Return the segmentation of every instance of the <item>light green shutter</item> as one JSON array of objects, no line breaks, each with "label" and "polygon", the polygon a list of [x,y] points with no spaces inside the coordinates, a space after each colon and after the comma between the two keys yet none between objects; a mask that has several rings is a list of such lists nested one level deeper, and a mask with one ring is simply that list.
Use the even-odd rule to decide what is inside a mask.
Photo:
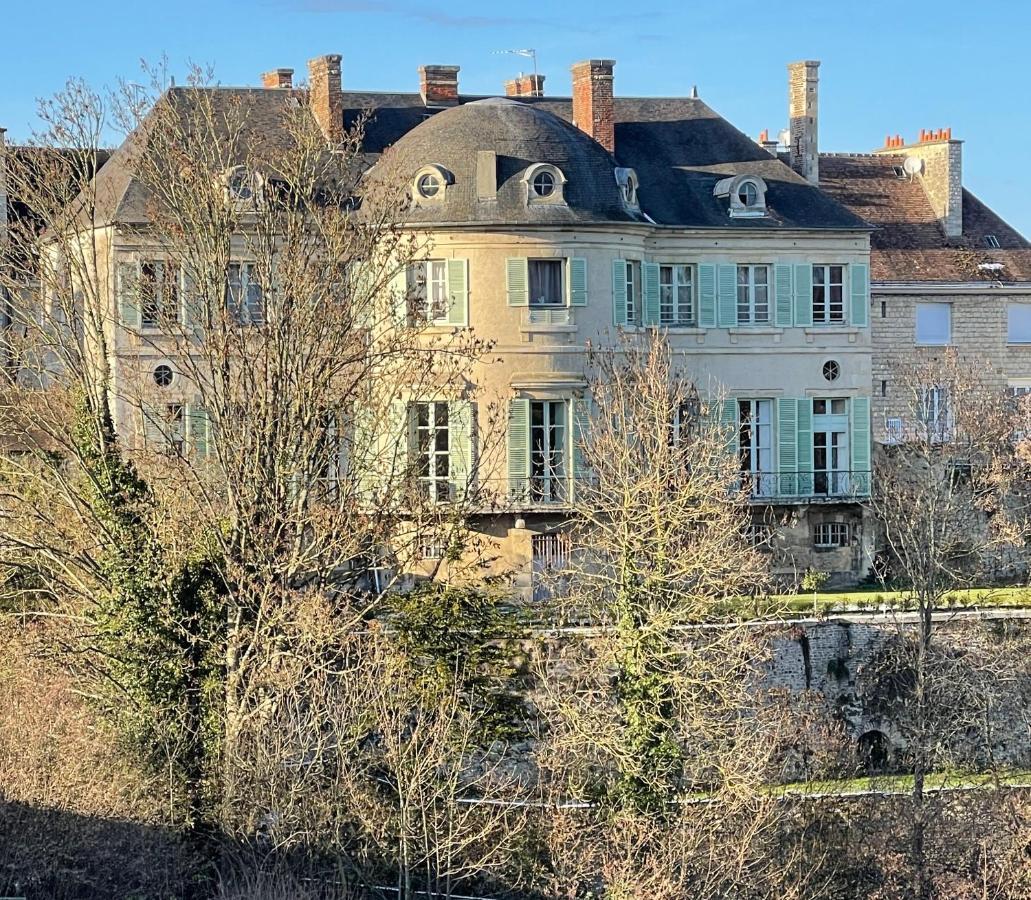
[{"label": "light green shutter", "polygon": [[726,440],[728,453],[735,455],[738,451],[739,432],[738,425],[738,402],[736,398],[727,398],[722,402],[720,424],[721,430]]},{"label": "light green shutter", "polygon": [[720,327],[730,327],[737,325],[737,267],[732,264],[720,264],[718,268],[718,319]]},{"label": "light green shutter", "polygon": [[791,327],[793,323],[793,289],[792,266],[787,264],[776,264],[774,268],[775,314],[775,324],[779,327]]},{"label": "light green shutter", "polygon": [[811,326],[813,321],[812,316],[813,301],[812,296],[812,266],[808,264],[799,264],[794,266],[795,298],[795,324],[799,326]]},{"label": "light green shutter", "polygon": [[797,399],[797,427],[796,431],[798,483],[798,494],[807,495],[812,493],[814,485],[813,472],[812,402],[811,398],[806,397]]},{"label": "light green shutter", "polygon": [[456,499],[462,499],[466,497],[473,478],[474,469],[475,423],[476,408],[474,403],[467,401],[450,401],[448,410],[449,440],[449,462],[451,481],[454,486],[454,495]]},{"label": "light green shutter", "polygon": [[613,323],[617,326],[627,326],[627,261],[620,259],[614,259],[612,269],[613,299]]},{"label": "light green shutter", "polygon": [[716,265],[703,263],[698,266],[699,284],[699,327],[708,328],[716,327]]},{"label": "light green shutter", "polygon": [[143,435],[148,448],[153,451],[160,451],[166,443],[165,431],[162,425],[161,408],[147,405],[141,408],[143,424]]},{"label": "light green shutter", "polygon": [[777,419],[778,458],[777,462],[778,474],[777,493],[784,496],[790,496],[798,493],[796,474],[798,466],[797,441],[797,401],[793,398],[778,398],[776,402]]},{"label": "light green shutter", "polygon": [[510,498],[522,500],[527,499],[530,462],[530,400],[517,398],[510,402],[507,437],[508,451],[508,473]]},{"label": "light green shutter", "polygon": [[398,399],[390,402],[388,426],[382,431],[381,455],[379,461],[383,467],[380,469],[381,487],[386,490],[405,483],[407,479],[410,452],[412,441],[411,433],[412,415],[410,402]]},{"label": "light green shutter", "polygon": [[869,290],[869,267],[865,264],[854,264],[849,267],[850,289],[850,314],[851,324],[858,327],[867,327],[870,301]]},{"label": "light green shutter", "polygon": [[506,259],[506,275],[507,305],[513,307],[524,307],[529,305],[528,266],[528,260],[524,257]]},{"label": "light green shutter", "polygon": [[197,310],[196,287],[195,282],[184,265],[179,268],[179,320],[187,336],[191,335],[196,329],[196,325],[200,318]]},{"label": "light green shutter", "polygon": [[587,306],[587,262],[585,258],[571,258],[569,262],[570,272],[570,306]]},{"label": "light green shutter", "polygon": [[117,294],[120,320],[125,327],[138,330],[141,326],[141,315],[138,292],[139,284],[139,269],[136,263],[130,263],[122,262],[117,265],[117,281],[116,290]]},{"label": "light green shutter", "polygon": [[579,500],[578,491],[589,493],[592,475],[589,463],[590,455],[589,451],[585,452],[589,438],[590,416],[590,402],[585,399],[573,399],[572,404],[572,433],[574,488],[574,498]]},{"label": "light green shutter", "polygon": [[654,263],[643,263],[643,286],[644,308],[643,325],[659,325],[660,319],[659,265]]},{"label": "light green shutter", "polygon": [[208,412],[198,403],[187,406],[184,412],[187,423],[187,438],[191,451],[199,458],[207,457],[209,450],[210,422]]},{"label": "light green shutter", "polygon": [[447,272],[449,297],[448,324],[463,327],[468,325],[469,318],[468,289],[468,259],[448,259],[447,264]]},{"label": "light green shutter", "polygon": [[851,474],[850,479],[852,492],[859,495],[869,495],[871,488],[871,438],[870,397],[856,397],[851,400]]}]

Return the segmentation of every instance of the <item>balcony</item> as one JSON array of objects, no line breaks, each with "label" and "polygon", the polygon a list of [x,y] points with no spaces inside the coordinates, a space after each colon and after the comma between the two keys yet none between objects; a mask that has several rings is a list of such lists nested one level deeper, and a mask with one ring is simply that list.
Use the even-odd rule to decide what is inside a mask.
[{"label": "balcony", "polygon": [[740,488],[749,492],[751,502],[757,504],[782,503],[836,503],[857,501],[870,496],[871,472],[866,470],[809,471],[805,472],[789,471],[776,471],[757,473],[742,477]]}]

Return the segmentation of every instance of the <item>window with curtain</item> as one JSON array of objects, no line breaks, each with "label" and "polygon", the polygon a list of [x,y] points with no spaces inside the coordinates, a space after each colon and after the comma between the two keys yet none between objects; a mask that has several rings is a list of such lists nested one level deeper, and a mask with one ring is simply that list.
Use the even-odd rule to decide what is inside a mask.
[{"label": "window with curtain", "polygon": [[528,263],[529,299],[529,306],[560,306],[565,304],[564,280],[563,275],[563,259],[530,259]]}]

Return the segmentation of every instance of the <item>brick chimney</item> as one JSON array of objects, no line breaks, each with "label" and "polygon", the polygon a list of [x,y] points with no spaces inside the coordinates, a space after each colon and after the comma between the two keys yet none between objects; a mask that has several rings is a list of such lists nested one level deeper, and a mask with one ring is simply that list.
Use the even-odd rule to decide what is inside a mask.
[{"label": "brick chimney", "polygon": [[312,112],[328,141],[335,143],[343,140],[343,104],[341,70],[341,56],[337,54],[328,54],[308,61],[309,81],[309,98]]},{"label": "brick chimney", "polygon": [[576,63],[572,67],[573,95],[573,124],[592,137],[610,152],[614,152],[614,117],[613,72],[615,61],[607,59],[593,59]]},{"label": "brick chimney", "polygon": [[425,106],[450,106],[457,105],[459,100],[458,81],[459,66],[443,65],[426,65],[419,67],[420,81],[420,92]]},{"label": "brick chimney", "polygon": [[962,141],[952,138],[951,127],[935,131],[921,130],[918,141],[914,143],[905,143],[899,135],[886,139],[885,146],[874,152],[883,155],[919,158],[923,164],[921,171],[916,176],[920,181],[942,228],[947,237],[960,237],[963,233],[962,200]]},{"label": "brick chimney", "polygon": [[818,118],[818,77],[819,61],[808,60],[789,64],[789,127],[790,131],[789,150],[789,163],[791,168],[815,186],[819,181]]},{"label": "brick chimney", "polygon": [[545,76],[536,74],[521,74],[517,78],[505,82],[505,92],[507,97],[544,97],[543,87]]},{"label": "brick chimney", "polygon": [[290,68],[278,68],[261,74],[263,87],[272,89],[276,89],[280,88],[289,89],[293,86],[292,81],[294,70]]}]

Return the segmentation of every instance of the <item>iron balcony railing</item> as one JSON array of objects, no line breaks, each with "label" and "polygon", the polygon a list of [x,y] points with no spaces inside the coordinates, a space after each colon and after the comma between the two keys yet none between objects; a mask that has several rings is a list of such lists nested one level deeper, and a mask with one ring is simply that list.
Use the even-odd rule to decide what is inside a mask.
[{"label": "iron balcony railing", "polygon": [[742,476],[739,489],[748,491],[753,502],[809,502],[850,500],[869,497],[871,488],[871,474],[870,470],[802,471],[776,471],[749,473]]}]

